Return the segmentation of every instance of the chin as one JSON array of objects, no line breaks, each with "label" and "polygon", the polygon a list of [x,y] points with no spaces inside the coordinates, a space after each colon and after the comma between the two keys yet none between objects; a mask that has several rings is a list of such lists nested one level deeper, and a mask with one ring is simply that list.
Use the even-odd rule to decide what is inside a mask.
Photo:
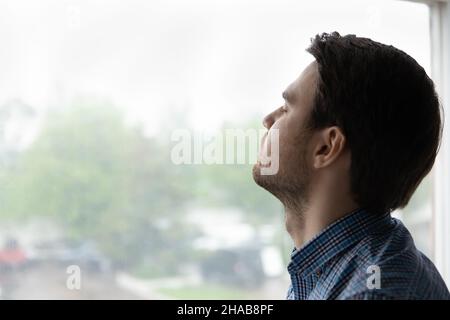
[{"label": "chin", "polygon": [[258,176],[260,176],[260,169],[259,162],[258,162],[254,164],[252,170],[253,177],[255,181],[256,182]]},{"label": "chin", "polygon": [[270,193],[279,200],[281,201],[283,192],[280,189],[278,177],[277,175],[262,175],[261,172],[261,165],[258,163],[253,166],[253,178],[256,184]]},{"label": "chin", "polygon": [[261,168],[264,166],[258,161],[253,167],[252,174],[253,172],[253,178],[256,183],[257,184],[267,190],[270,191],[271,187],[270,186],[274,184],[276,184],[277,175],[262,175],[261,172]]},{"label": "chin", "polygon": [[254,164],[252,171],[254,181],[259,185],[262,186],[262,181],[265,177],[261,175],[261,167],[259,161],[258,162]]}]

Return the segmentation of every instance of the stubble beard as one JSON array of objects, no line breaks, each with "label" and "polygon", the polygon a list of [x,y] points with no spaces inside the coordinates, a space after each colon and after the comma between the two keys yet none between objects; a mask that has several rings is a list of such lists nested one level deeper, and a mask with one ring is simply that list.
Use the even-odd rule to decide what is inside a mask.
[{"label": "stubble beard", "polygon": [[300,159],[297,165],[289,164],[289,170],[281,167],[284,164],[280,161],[280,169],[276,175],[261,175],[260,166],[256,163],[253,168],[253,177],[256,183],[279,199],[285,208],[292,212],[296,212],[301,216],[308,206],[309,201],[310,179],[310,171],[307,165],[306,158],[306,150],[304,146],[299,147]]}]

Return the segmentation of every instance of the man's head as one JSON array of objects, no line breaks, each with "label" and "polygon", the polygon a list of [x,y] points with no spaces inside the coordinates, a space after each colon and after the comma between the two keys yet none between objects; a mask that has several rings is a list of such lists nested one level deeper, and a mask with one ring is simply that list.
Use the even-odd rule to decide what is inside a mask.
[{"label": "man's head", "polygon": [[[440,105],[432,82],[422,67],[411,57],[396,48],[352,35],[342,36],[336,33],[316,35],[307,51],[316,58],[284,92],[285,104],[265,117],[264,123],[269,135],[274,128],[279,130],[279,169],[276,175],[261,175],[259,161],[254,168],[254,177],[256,182],[279,198],[286,205],[307,206],[313,187],[334,179],[334,185],[342,179],[342,185],[348,184],[352,199],[360,206],[374,213],[382,213],[406,206],[414,191],[433,166],[438,149],[442,130]],[[265,138],[262,145],[262,152],[272,149]]]}]

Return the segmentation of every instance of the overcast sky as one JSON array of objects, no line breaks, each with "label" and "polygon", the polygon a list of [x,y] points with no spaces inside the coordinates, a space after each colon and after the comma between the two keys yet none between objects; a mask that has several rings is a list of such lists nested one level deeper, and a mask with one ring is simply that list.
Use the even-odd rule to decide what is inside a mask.
[{"label": "overcast sky", "polygon": [[200,130],[213,127],[225,120],[234,120],[247,116],[265,113],[280,105],[282,91],[313,58],[304,51],[311,37],[320,32],[337,30],[342,34],[352,33],[396,46],[410,54],[428,70],[430,61],[428,10],[425,5],[395,0],[380,1],[342,0],[321,1],[277,0],[263,1],[169,0],[102,0],[71,1],[53,0],[0,0],[0,104],[10,99],[19,98],[41,111],[50,105],[60,105],[79,95],[89,95],[106,98],[126,109],[129,116],[146,123],[150,132],[156,132],[162,116],[168,116],[171,106],[191,108],[183,116]]}]

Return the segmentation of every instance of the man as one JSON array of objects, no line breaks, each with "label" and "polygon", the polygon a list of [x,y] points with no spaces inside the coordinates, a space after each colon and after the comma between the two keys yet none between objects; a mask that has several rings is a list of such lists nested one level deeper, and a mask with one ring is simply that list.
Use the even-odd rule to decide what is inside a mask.
[{"label": "man", "polygon": [[[261,170],[272,164],[260,159],[254,167],[253,174],[256,182],[279,199],[284,204],[286,228],[295,245],[288,268],[292,283],[288,291],[287,299],[450,299],[449,291],[433,263],[415,247],[412,237],[401,221],[391,217],[392,210],[405,207],[419,184],[432,168],[439,146],[442,130],[440,105],[432,81],[421,66],[411,57],[396,48],[352,35],[342,36],[336,33],[316,35],[307,51],[316,58],[283,93],[284,104],[265,117],[263,124],[269,131],[262,143],[262,152],[272,160],[276,149],[279,168],[275,174],[262,174]],[[275,146],[272,137],[273,132],[277,133],[279,144]]]}]

